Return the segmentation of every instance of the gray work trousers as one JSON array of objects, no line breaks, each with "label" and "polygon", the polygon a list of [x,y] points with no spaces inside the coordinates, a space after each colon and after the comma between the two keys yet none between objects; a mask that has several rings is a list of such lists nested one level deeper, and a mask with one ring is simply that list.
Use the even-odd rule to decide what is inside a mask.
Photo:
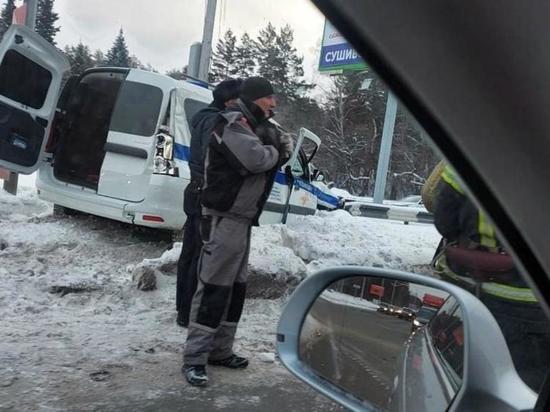
[{"label": "gray work trousers", "polygon": [[192,300],[190,321],[183,359],[185,366],[206,365],[208,360],[221,360],[230,357],[233,353],[232,348],[238,323],[242,313],[246,291],[247,271],[250,243],[251,228],[250,223],[217,216],[204,216],[201,225],[201,234],[203,238],[203,246],[199,262],[198,288]]}]

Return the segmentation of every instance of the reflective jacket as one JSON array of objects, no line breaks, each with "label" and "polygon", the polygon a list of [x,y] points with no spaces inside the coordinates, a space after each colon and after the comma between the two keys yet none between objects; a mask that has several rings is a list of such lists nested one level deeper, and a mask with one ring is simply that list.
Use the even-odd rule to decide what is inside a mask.
[{"label": "reflective jacket", "polygon": [[496,235],[495,228],[483,211],[479,210],[467,197],[455,172],[450,166],[446,165],[442,171],[440,181],[435,191],[436,200],[433,207],[434,221],[437,229],[447,242],[445,252],[437,259],[436,268],[441,269],[442,275],[468,288],[473,289],[480,285],[482,292],[501,299],[523,303],[535,303],[536,299],[521,277],[511,258],[504,250]]}]

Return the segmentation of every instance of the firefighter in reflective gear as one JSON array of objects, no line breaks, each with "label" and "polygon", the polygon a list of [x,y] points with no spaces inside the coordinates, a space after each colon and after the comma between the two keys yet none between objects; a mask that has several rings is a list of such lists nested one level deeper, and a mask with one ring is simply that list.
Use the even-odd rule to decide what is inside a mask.
[{"label": "firefighter in reflective gear", "polygon": [[428,194],[432,197],[430,204],[436,228],[444,238],[434,258],[433,264],[440,276],[445,280],[458,285],[474,293],[489,309],[497,321],[505,337],[517,370],[524,381],[535,391],[541,387],[550,364],[550,324],[532,292],[523,280],[510,255],[508,255],[497,238],[495,228],[486,215],[468,199],[453,169],[447,165],[443,165],[433,172],[440,175],[431,178],[437,180]]}]

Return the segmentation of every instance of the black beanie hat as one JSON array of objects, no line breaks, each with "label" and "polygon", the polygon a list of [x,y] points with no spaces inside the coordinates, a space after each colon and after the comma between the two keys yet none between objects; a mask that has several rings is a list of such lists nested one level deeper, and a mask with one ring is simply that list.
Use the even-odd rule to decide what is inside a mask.
[{"label": "black beanie hat", "polygon": [[260,98],[270,96],[274,94],[273,88],[270,82],[266,79],[262,77],[252,77],[245,79],[242,83],[240,94],[240,98],[243,100],[247,100],[252,102]]},{"label": "black beanie hat", "polygon": [[213,96],[214,104],[220,108],[224,108],[224,103],[228,101],[228,100],[237,99],[239,96],[242,80],[238,79],[229,78],[224,80],[217,85],[213,91]]}]

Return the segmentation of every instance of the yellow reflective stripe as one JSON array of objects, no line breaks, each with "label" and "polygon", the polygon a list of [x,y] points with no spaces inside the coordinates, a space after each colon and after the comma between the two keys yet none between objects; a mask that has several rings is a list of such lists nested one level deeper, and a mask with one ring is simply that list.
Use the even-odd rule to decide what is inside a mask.
[{"label": "yellow reflective stripe", "polygon": [[482,291],[489,294],[505,299],[523,302],[536,303],[537,299],[529,288],[521,288],[495,283],[491,282],[482,283]]},{"label": "yellow reflective stripe", "polygon": [[[481,282],[481,288],[483,292],[503,299],[526,303],[538,303],[537,299],[529,288],[521,288],[490,282]],[[443,276],[454,279],[456,281],[462,282],[474,287],[476,286],[477,282],[471,278],[458,275],[452,271],[450,269],[447,264],[446,257],[442,256],[436,263],[436,267],[438,271],[443,272]]]},{"label": "yellow reflective stripe", "polygon": [[478,229],[480,236],[480,245],[490,248],[497,248],[497,243],[495,235],[495,228],[488,220],[487,216],[481,211],[477,214],[479,215],[478,222]]},{"label": "yellow reflective stripe", "polygon": [[441,175],[442,179],[452,187],[459,193],[461,194],[465,194],[459,182],[455,171],[448,165],[446,165],[443,170],[442,174]]}]

